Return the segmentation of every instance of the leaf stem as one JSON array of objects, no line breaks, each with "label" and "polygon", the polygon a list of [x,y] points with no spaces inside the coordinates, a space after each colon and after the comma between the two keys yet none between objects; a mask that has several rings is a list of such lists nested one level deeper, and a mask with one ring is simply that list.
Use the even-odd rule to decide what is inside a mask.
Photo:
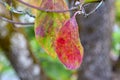
[{"label": "leaf stem", "polygon": [[86,17],[92,14],[93,13],[103,4],[104,0],[101,0],[99,4],[95,7],[96,8],[91,11],[92,12],[86,13],[85,11],[85,15],[84,13],[85,17]]}]

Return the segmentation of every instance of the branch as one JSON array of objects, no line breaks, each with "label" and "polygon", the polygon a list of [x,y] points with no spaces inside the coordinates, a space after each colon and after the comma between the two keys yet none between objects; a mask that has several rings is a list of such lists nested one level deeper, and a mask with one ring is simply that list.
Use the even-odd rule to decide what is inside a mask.
[{"label": "branch", "polygon": [[[29,7],[39,10],[47,12],[51,12],[60,13],[71,11],[78,9],[79,9],[79,6],[80,4],[75,7],[73,7],[67,10],[46,10],[42,8],[38,7],[35,6],[25,2],[22,0],[16,0],[19,2]],[[85,2],[81,5],[83,6],[89,3],[99,3],[100,1],[100,3],[94,10],[87,14],[84,15],[87,16],[91,14],[97,10],[97,8],[99,8],[103,1],[104,0],[85,0]],[[83,11],[84,11],[84,10],[83,9]]]},{"label": "branch", "polygon": [[[93,9],[91,12],[87,13],[85,12],[85,17],[86,17],[92,14],[93,13],[103,4],[104,0],[101,0],[100,3],[96,6],[96,8]],[[85,11],[85,10],[84,11]]]},{"label": "branch", "polygon": [[12,20],[10,20],[4,17],[0,16],[0,19],[5,21],[8,22],[15,24],[24,25],[34,25],[34,23],[28,23],[16,22]]},{"label": "branch", "polygon": [[47,12],[51,12],[60,13],[71,11],[78,9],[78,7],[74,7],[70,9],[66,10],[46,10],[42,8],[38,7],[35,6],[25,2],[21,0],[15,0],[29,7],[39,10]]},{"label": "branch", "polygon": [[[51,12],[60,13],[71,11],[75,10],[79,8],[79,6],[70,8],[71,9],[65,10],[46,10],[42,8],[38,7],[35,6],[25,2],[22,0],[15,0],[29,7],[39,10],[47,12]],[[84,4],[82,5],[89,3],[97,3],[102,1],[100,0],[92,0],[94,1],[90,0],[91,1],[86,0]]]},{"label": "branch", "polygon": [[35,16],[31,14],[28,10],[28,9],[24,11],[22,11],[18,10],[11,6],[7,3],[3,1],[0,1],[0,3],[4,5],[6,8],[7,9],[11,12],[19,14],[26,14],[30,16],[31,17],[35,18]]},{"label": "branch", "polygon": [[[47,10],[34,6],[27,3],[21,0],[16,0],[19,2],[29,7],[39,10],[47,12],[52,12],[61,13],[70,11],[75,10],[79,8],[78,6],[81,6],[79,5],[76,7],[70,8],[72,9],[64,10]],[[103,2],[103,0],[97,1],[96,0],[93,2],[92,1],[88,3],[97,3],[100,2],[96,8],[89,13],[87,14],[84,9],[84,5],[85,6],[87,2],[85,2],[82,6],[81,4],[82,9],[81,7],[82,10],[80,10],[82,13],[83,14],[86,16],[90,15],[91,14],[97,10],[101,5]],[[27,12],[28,11],[24,12],[16,10],[8,5],[8,4],[3,3],[5,2],[0,1],[0,3],[4,4],[9,10],[15,13],[20,13],[18,14],[22,13],[20,14],[25,14],[25,13],[31,16],[32,17],[36,17],[32,15]],[[15,22],[15,21],[7,19],[7,18],[0,16],[0,20],[1,19],[8,22],[15,24],[24,25],[34,25],[34,22],[30,23],[29,23]]]}]

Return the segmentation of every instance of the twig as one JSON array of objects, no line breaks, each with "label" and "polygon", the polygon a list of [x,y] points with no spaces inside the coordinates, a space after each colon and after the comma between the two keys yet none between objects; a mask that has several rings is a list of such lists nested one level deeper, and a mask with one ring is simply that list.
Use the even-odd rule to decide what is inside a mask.
[{"label": "twig", "polygon": [[[95,10],[94,8],[91,12],[87,13],[85,12],[84,16],[85,14],[85,18],[86,17],[90,15],[96,11],[103,3],[105,1],[102,0],[101,1],[97,6],[96,8],[95,6]],[[84,11],[85,11],[85,10],[84,9]]]},{"label": "twig", "polygon": [[24,25],[34,25],[34,23],[28,23],[16,22],[12,20],[10,20],[4,17],[0,16],[0,19],[5,21],[8,22],[15,24]]},{"label": "twig", "polygon": [[39,10],[47,12],[51,12],[60,13],[71,11],[78,9],[78,7],[73,7],[67,10],[46,10],[42,8],[38,7],[35,6],[25,2],[21,0],[15,0],[29,7]]},{"label": "twig", "polygon": [[[47,12],[52,12],[61,13],[70,11],[78,9],[80,7],[74,7],[70,9],[66,10],[47,10],[34,6],[27,3],[21,0],[16,0],[19,2],[25,5],[35,9]],[[86,17],[87,16],[93,13],[94,12],[102,5],[103,1],[104,0],[101,0],[97,7],[89,13],[87,14],[84,9],[85,4],[83,4],[81,8],[82,10],[81,9],[82,15],[83,13]],[[24,25],[34,25],[34,21],[33,23],[28,23],[16,22],[14,21],[1,16],[0,15],[0,19],[1,19],[8,22],[15,24]],[[16,10],[8,5],[6,7],[10,8],[8,9],[10,10],[17,13],[17,12],[20,13],[24,13],[25,15],[25,13],[28,14],[30,14],[28,12],[24,12]],[[6,5],[4,2],[0,1],[0,3],[4,3],[2,4]],[[100,1],[95,1],[98,2]],[[33,15],[33,17],[34,17],[34,16]]]},{"label": "twig", "polygon": [[[79,6],[70,8],[71,9],[65,10],[46,10],[42,8],[38,7],[35,6],[25,2],[22,0],[15,0],[29,7],[39,10],[47,12],[51,12],[60,13],[67,12],[75,10],[79,8]],[[86,1],[83,5],[89,3],[97,3],[101,1],[88,1],[90,2]]]},{"label": "twig", "polygon": [[27,11],[29,10],[22,11],[18,10],[11,6],[7,3],[3,1],[0,1],[1,5],[2,4],[11,12],[19,14],[26,14],[30,16],[31,17],[35,18],[36,17],[29,12]]}]

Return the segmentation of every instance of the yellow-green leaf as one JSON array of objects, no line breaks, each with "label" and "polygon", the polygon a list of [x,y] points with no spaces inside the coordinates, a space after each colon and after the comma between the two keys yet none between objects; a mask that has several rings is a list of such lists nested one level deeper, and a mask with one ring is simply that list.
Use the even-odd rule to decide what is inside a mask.
[{"label": "yellow-green leaf", "polygon": [[[35,34],[36,38],[40,45],[50,56],[55,57],[56,57],[56,53],[54,47],[54,42],[56,35],[60,29],[63,25],[64,22],[70,18],[70,14],[68,13],[57,13],[51,12],[37,11],[37,14],[35,22]],[[41,0],[40,4],[40,8],[42,8],[46,10],[67,10],[68,8],[66,3],[64,1],[66,0]]]}]

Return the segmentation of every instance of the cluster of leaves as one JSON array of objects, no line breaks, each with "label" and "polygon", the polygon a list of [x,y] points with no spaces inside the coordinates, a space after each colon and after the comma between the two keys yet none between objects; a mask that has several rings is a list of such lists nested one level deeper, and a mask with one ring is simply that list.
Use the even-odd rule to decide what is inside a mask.
[{"label": "cluster of leaves", "polygon": [[[35,35],[37,40],[42,47],[50,56],[55,57],[57,56],[64,65],[69,69],[75,69],[79,68],[80,65],[82,61],[83,53],[83,48],[80,42],[79,37],[78,27],[75,19],[76,13],[70,20],[70,14],[68,13],[55,13],[51,12],[37,11],[37,13],[35,23]],[[63,1],[65,0],[55,0],[57,1],[51,0],[45,0],[40,2],[40,8],[47,10],[66,10],[68,9],[67,4]]]}]

